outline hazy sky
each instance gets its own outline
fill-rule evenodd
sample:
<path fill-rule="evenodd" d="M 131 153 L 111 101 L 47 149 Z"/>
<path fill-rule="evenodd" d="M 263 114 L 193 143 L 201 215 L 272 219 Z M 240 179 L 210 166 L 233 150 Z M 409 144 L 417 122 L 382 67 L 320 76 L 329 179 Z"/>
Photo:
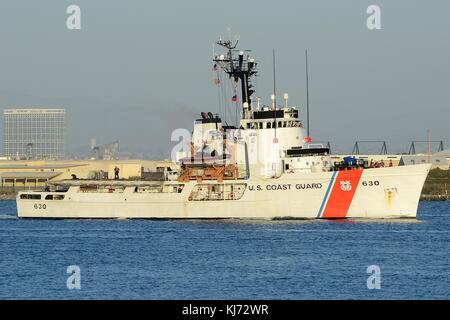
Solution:
<path fill-rule="evenodd" d="M 174 144 L 169 141 L 172 129 L 182 127 L 191 128 L 194 119 L 200 111 L 218 112 L 217 88 L 212 83 L 212 44 L 217 38 L 239 35 L 241 48 L 251 49 L 259 64 L 260 75 L 256 83 L 257 95 L 269 102 L 272 84 L 272 47 L 277 51 L 277 93 L 289 92 L 291 104 L 300 106 L 300 115 L 305 116 L 305 83 L 304 50 L 308 48 L 310 67 L 311 132 L 314 140 L 329 140 L 336 151 L 350 152 L 355 140 L 387 140 L 389 152 L 407 151 L 411 140 L 425 140 L 427 128 L 432 129 L 432 138 L 450 143 L 450 1 L 379 0 L 281 1 L 151 1 L 71 0 L 9 1 L 1 0 L 0 5 L 0 107 L 63 107 L 67 109 L 67 151 L 88 150 L 91 137 L 101 144 L 119 139 L 123 150 L 146 153 L 158 157 L 166 156 Z M 67 30 L 66 25 L 66 7 L 74 3 L 81 7 L 81 30 Z M 366 26 L 367 8 L 371 3 L 381 6 L 381 30 L 368 30 Z M 381 146 L 366 148 L 377 152 Z"/>

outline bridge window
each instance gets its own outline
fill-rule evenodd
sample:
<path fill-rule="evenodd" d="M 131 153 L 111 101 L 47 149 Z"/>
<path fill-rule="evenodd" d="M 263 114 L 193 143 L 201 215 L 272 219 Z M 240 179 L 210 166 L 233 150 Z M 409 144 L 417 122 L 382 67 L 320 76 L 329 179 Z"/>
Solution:
<path fill-rule="evenodd" d="M 39 194 L 21 194 L 20 199 L 38 200 L 42 199 L 41 198 L 41 195 Z"/>
<path fill-rule="evenodd" d="M 64 195 L 55 195 L 49 194 L 51 195 L 47 195 L 45 198 L 45 200 L 62 200 L 64 199 Z"/>

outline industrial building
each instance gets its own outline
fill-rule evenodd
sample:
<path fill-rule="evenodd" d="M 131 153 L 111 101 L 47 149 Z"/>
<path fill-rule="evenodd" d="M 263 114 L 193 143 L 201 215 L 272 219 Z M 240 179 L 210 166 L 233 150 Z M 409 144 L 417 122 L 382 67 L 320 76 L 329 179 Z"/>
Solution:
<path fill-rule="evenodd" d="M 39 189 L 44 187 L 47 182 L 53 182 L 68 179 L 114 179 L 114 169 L 119 167 L 119 179 L 138 179 L 155 178 L 155 174 L 178 169 L 177 165 L 170 161 L 138 160 L 79 160 L 57 161 L 31 161 L 27 160 L 17 161 L 10 161 L 4 160 L 0 162 L 0 178 L 1 182 L 0 189 L 1 192 L 13 192 L 25 189 Z"/>
<path fill-rule="evenodd" d="M 64 158 L 65 109 L 4 109 L 4 154 L 7 159 L 16 160 L 58 160 Z"/>
<path fill-rule="evenodd" d="M 372 163 L 383 163 L 383 165 L 387 167 L 392 163 L 392 166 L 413 165 L 413 164 L 430 163 L 432 164 L 432 168 L 439 168 L 443 170 L 448 170 L 450 167 L 450 149 L 445 152 L 443 151 L 429 155 L 423 154 L 407 154 L 391 155 L 387 154 L 377 155 L 329 155 L 333 162 L 341 162 L 345 157 L 352 156 L 367 161 L 368 164 Z"/>
<path fill-rule="evenodd" d="M 416 154 L 414 155 L 402 155 L 399 165 L 410 165 L 424 163 L 430 163 L 432 164 L 432 168 L 438 168 L 442 170 L 448 170 L 450 165 L 449 158 L 444 157 L 446 156 L 441 156 L 437 154 L 430 155 L 420 154 Z"/>

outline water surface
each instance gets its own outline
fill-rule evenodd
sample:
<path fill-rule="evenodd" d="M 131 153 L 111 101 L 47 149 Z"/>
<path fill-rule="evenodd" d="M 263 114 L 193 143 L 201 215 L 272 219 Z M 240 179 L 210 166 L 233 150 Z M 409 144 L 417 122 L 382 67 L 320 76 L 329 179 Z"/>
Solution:
<path fill-rule="evenodd" d="M 17 220 L 15 201 L 0 201 L 0 299 L 320 299 L 450 299 L 450 202 L 420 202 L 418 220 L 336 221 L 246 221 L 224 220 L 208 221 L 183 220 Z M 69 290 L 66 286 L 68 265 L 78 265 L 81 270 L 81 290 Z M 368 290 L 367 285 L 367 269 L 368 265 L 378 265 L 381 271 L 381 290 Z"/>

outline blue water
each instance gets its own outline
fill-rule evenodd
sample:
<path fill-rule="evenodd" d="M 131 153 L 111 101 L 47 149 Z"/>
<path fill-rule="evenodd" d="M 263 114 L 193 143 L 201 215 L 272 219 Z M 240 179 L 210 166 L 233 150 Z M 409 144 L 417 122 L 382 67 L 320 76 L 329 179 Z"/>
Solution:
<path fill-rule="evenodd" d="M 280 221 L 275 222 L 139 220 L 20 220 L 15 217 L 15 201 L 0 201 L 0 299 L 7 299 L 281 299 L 450 299 L 450 202 L 420 202 L 418 220 L 384 221 Z M 68 265 L 78 265 L 81 271 L 81 290 L 69 290 L 66 286 Z M 370 264 L 379 266 L 381 273 L 381 289 L 368 290 L 367 285 L 367 268 Z"/>

